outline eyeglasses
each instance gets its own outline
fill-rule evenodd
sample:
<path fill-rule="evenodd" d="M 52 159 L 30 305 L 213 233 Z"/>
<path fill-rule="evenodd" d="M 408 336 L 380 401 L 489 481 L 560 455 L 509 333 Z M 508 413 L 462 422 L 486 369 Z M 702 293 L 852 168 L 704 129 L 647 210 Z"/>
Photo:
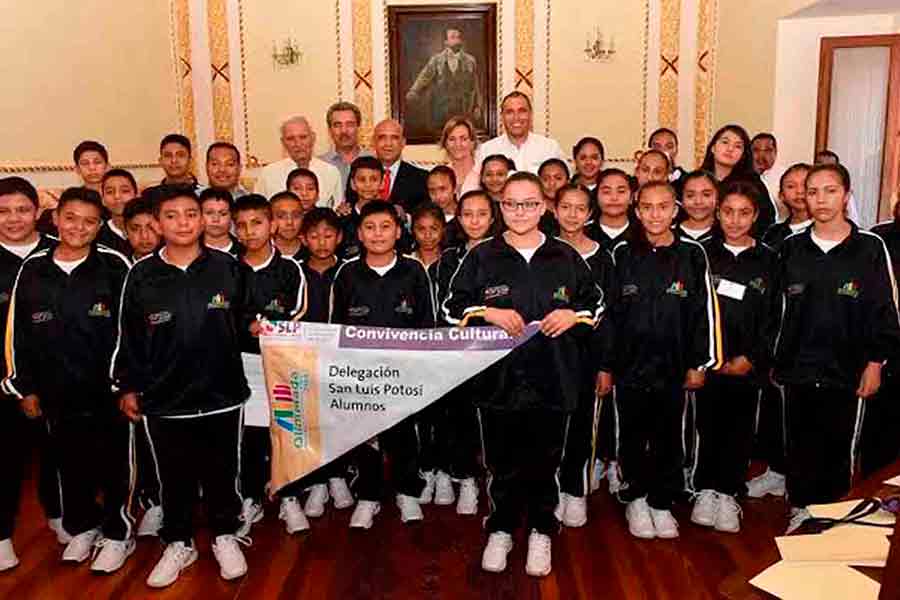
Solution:
<path fill-rule="evenodd" d="M 514 212 L 518 210 L 522 210 L 525 212 L 532 213 L 537 211 L 543 203 L 539 201 L 516 202 L 510 201 L 501 201 L 500 205 L 503 210 L 509 212 Z"/>

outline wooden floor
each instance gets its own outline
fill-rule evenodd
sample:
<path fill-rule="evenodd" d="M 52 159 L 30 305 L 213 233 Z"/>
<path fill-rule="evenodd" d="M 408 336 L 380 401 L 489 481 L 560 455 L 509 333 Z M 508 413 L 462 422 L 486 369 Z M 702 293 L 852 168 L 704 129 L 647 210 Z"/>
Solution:
<path fill-rule="evenodd" d="M 202 598 L 206 600 L 243 598 L 364 599 L 442 599 L 475 598 L 520 600 L 537 599 L 655 599 L 762 598 L 745 581 L 778 559 L 773 537 L 784 529 L 784 503 L 780 500 L 745 502 L 743 531 L 738 535 L 720 533 L 690 524 L 687 505 L 675 510 L 682 527 L 679 541 L 640 541 L 628 535 L 622 508 L 603 489 L 590 498 L 590 522 L 585 528 L 564 530 L 553 542 L 553 574 L 540 580 L 524 575 L 526 540 L 522 531 L 517 533 L 507 573 L 499 575 L 483 573 L 479 565 L 484 538 L 480 518 L 457 516 L 452 507 L 425 506 L 425 522 L 410 526 L 401 525 L 395 506 L 386 506 L 370 531 L 350 531 L 347 526 L 351 511 L 331 511 L 313 522 L 311 531 L 290 538 L 284 533 L 274 504 L 266 507 L 266 519 L 253 527 L 253 545 L 245 550 L 250 569 L 246 578 L 229 584 L 221 580 L 205 534 L 199 536 L 200 559 L 170 588 L 158 592 L 146 587 L 144 580 L 160 555 L 161 547 L 155 538 L 141 538 L 137 550 L 120 572 L 110 576 L 93 576 L 86 564 L 75 566 L 59 562 L 62 549 L 46 526 L 31 481 L 26 484 L 14 544 L 22 564 L 0 576 L 0 598 L 16 599 L 111 598 Z"/>

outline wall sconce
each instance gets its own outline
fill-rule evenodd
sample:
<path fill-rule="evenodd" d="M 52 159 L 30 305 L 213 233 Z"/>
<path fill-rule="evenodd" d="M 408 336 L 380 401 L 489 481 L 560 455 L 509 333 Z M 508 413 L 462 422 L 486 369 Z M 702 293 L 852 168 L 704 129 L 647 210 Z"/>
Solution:
<path fill-rule="evenodd" d="M 304 55 L 303 51 L 299 46 L 294 38 L 286 38 L 279 46 L 278 42 L 273 43 L 273 51 L 272 56 L 273 66 L 275 70 L 281 70 L 293 68 L 300 65 L 302 63 Z"/>
<path fill-rule="evenodd" d="M 610 35 L 608 42 L 598 26 L 596 27 L 593 38 L 588 34 L 585 49 L 584 47 L 585 60 L 589 62 L 610 62 L 616 54 L 615 39 L 614 35 Z"/>

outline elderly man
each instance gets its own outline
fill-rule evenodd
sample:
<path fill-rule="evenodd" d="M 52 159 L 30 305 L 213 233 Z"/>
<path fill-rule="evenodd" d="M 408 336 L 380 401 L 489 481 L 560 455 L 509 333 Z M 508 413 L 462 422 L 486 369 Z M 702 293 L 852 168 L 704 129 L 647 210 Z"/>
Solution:
<path fill-rule="evenodd" d="M 285 191 L 287 178 L 291 171 L 299 167 L 308 169 L 317 175 L 320 192 L 318 206 L 333 208 L 343 202 L 343 189 L 340 174 L 334 166 L 314 156 L 313 151 L 315 146 L 316 136 L 305 117 L 297 116 L 286 120 L 281 126 L 281 143 L 289 157 L 273 163 L 263 168 L 255 187 L 255 192 L 270 198 L 278 192 Z"/>
<path fill-rule="evenodd" d="M 405 161 L 401 157 L 406 142 L 402 126 L 397 120 L 387 119 L 378 123 L 374 130 L 375 154 L 385 168 L 381 198 L 401 207 L 409 214 L 420 204 L 428 201 L 427 186 L 427 172 Z"/>
<path fill-rule="evenodd" d="M 209 146 L 206 155 L 206 169 L 210 188 L 227 191 L 236 199 L 250 193 L 240 185 L 240 178 L 242 167 L 240 152 L 233 144 L 226 142 L 215 142 Z"/>
<path fill-rule="evenodd" d="M 326 120 L 333 145 L 333 149 L 323 154 L 318 157 L 337 168 L 341 176 L 342 186 L 347 186 L 351 163 L 359 156 L 371 156 L 370 151 L 362 150 L 359 144 L 358 134 L 362 119 L 360 110 L 355 104 L 344 101 L 340 101 L 331 105 L 326 113 Z"/>
<path fill-rule="evenodd" d="M 565 160 L 561 147 L 556 140 L 532 132 L 532 106 L 529 97 L 522 92 L 514 91 L 505 96 L 500 105 L 502 121 L 505 133 L 488 141 L 481 145 L 476 156 L 476 165 L 480 166 L 484 158 L 496 154 L 504 155 L 512 160 L 519 171 L 528 171 L 536 174 L 539 167 L 545 160 L 552 158 Z"/>

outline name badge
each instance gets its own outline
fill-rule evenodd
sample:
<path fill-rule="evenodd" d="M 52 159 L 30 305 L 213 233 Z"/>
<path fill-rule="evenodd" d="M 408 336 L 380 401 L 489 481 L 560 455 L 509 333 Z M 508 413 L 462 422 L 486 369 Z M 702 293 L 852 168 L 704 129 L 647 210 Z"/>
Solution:
<path fill-rule="evenodd" d="M 739 301 L 743 300 L 744 295 L 746 290 L 746 286 L 737 283 L 726 279 L 721 279 L 716 290 L 719 295 L 731 298 Z"/>

